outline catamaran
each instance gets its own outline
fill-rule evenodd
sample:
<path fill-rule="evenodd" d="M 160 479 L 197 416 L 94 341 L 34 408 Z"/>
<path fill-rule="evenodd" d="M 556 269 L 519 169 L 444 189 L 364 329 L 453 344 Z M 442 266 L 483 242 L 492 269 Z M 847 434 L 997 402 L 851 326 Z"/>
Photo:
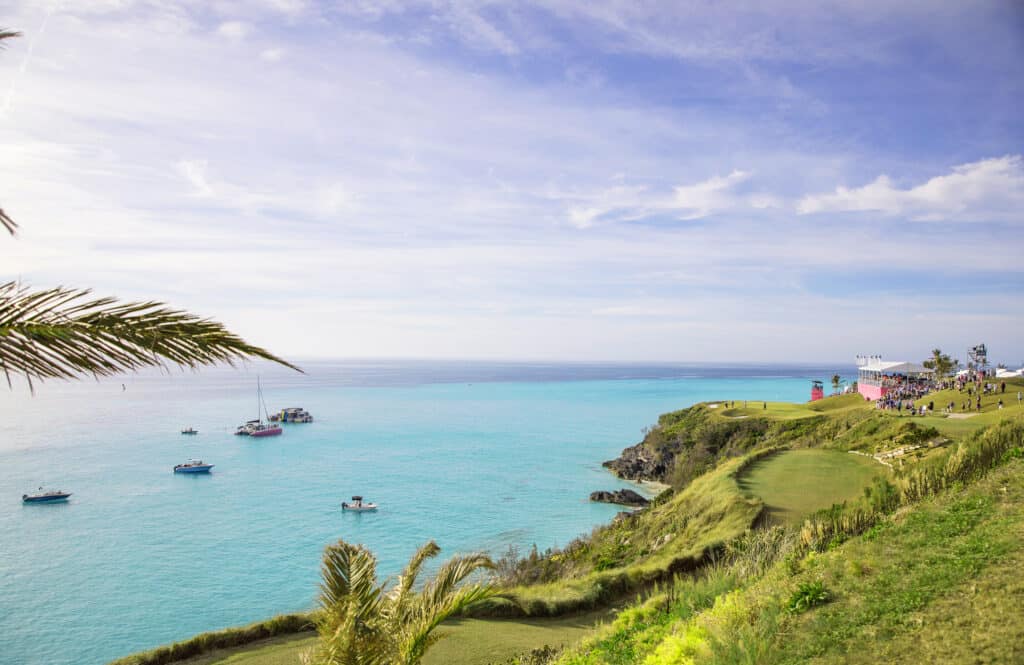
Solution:
<path fill-rule="evenodd" d="M 270 417 L 267 412 L 266 405 L 263 399 L 260 381 L 257 379 L 258 395 L 258 419 L 249 421 L 236 429 L 235 435 L 246 435 L 254 437 L 264 437 L 280 435 L 283 431 L 281 427 L 270 422 L 264 423 L 262 417 L 267 414 L 267 420 L 270 421 Z"/>

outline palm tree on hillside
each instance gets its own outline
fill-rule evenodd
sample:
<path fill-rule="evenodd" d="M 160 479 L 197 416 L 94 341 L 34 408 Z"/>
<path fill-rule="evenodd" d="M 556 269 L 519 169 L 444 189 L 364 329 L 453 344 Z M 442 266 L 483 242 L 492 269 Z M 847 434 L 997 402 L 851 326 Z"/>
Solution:
<path fill-rule="evenodd" d="M 437 555 L 441 549 L 431 540 L 417 551 L 390 590 L 376 580 L 376 558 L 363 546 L 339 541 L 326 548 L 323 560 L 319 608 L 315 616 L 319 639 L 319 643 L 302 657 L 307 665 L 412 665 L 419 663 L 427 649 L 441 637 L 432 632 L 441 622 L 472 604 L 494 595 L 496 591 L 488 584 L 458 585 L 475 571 L 495 567 L 490 559 L 482 554 L 454 557 L 443 564 L 434 577 L 418 591 L 413 590 L 424 562 Z"/>
<path fill-rule="evenodd" d="M 297 367 L 261 348 L 249 344 L 217 322 L 168 307 L 161 302 L 124 303 L 112 298 L 91 298 L 89 289 L 56 288 L 33 290 L 12 281 L 0 284 L 0 367 L 10 387 L 12 374 L 24 375 L 32 390 L 33 382 L 48 379 L 72 379 L 83 375 L 104 376 L 151 366 L 163 366 L 168 363 L 188 367 L 253 358 L 263 358 L 300 371 Z M 0 208 L 0 225 L 13 237 L 19 225 Z M 4 41 L 20 36 L 19 32 L 0 28 L 0 49 L 4 48 Z"/>
<path fill-rule="evenodd" d="M 840 374 L 834 374 L 831 378 L 831 382 L 834 392 L 838 392 L 842 381 Z"/>
<path fill-rule="evenodd" d="M 932 356 L 922 363 L 924 367 L 935 370 L 936 379 L 941 379 L 947 376 L 959 365 L 959 361 L 951 358 L 948 354 L 944 354 L 938 347 L 932 350 Z"/>

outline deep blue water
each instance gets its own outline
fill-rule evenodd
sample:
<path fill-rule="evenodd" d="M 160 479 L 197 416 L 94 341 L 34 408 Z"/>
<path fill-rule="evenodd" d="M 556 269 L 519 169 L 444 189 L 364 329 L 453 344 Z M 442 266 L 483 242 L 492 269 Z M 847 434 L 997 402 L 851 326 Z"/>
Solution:
<path fill-rule="evenodd" d="M 0 399 L 0 664 L 95 664 L 200 632 L 309 608 L 314 600 L 321 549 L 338 538 L 366 544 L 378 555 L 381 575 L 395 574 L 420 543 L 435 538 L 446 554 L 484 549 L 498 555 L 510 546 L 560 546 L 616 514 L 617 507 L 587 502 L 590 491 L 631 486 L 607 474 L 599 464 L 640 439 L 642 430 L 661 413 L 707 399 L 807 400 L 811 378 L 827 379 L 835 368 L 682 366 L 362 361 L 305 363 L 306 376 L 260 365 L 268 407 L 303 406 L 315 414 L 315 424 L 287 426 L 283 436 L 261 440 L 231 436 L 235 425 L 256 416 L 256 368 L 210 369 L 197 373 L 144 374 L 103 381 L 45 384 L 32 396 L 20 385 Z M 75 493 L 66 505 L 21 505 L 20 495 L 40 485 Z M 170 469 L 191 456 L 216 464 L 211 476 L 175 476 Z M 338 502 L 358 493 L 382 506 L 375 514 L 342 514 Z M 178 434 L 188 424 L 201 430 L 194 438 Z"/>

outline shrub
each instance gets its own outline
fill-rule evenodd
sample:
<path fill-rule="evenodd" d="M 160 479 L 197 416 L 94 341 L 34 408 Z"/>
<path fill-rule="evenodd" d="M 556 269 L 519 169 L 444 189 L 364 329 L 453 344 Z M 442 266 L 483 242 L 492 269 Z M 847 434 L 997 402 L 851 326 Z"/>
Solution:
<path fill-rule="evenodd" d="M 792 614 L 797 614 L 805 612 L 811 608 L 826 603 L 829 599 L 829 594 L 822 582 L 818 581 L 801 583 L 798 588 L 792 595 L 786 605 L 788 611 Z"/>

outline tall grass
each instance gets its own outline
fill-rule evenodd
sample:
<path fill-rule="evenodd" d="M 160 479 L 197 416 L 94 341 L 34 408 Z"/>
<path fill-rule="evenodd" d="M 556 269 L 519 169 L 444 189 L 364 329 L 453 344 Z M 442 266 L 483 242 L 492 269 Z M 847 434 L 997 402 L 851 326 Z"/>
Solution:
<path fill-rule="evenodd" d="M 1002 462 L 1010 452 L 1024 444 L 1024 425 L 1015 421 L 1003 421 L 978 432 L 938 456 L 901 472 L 891 484 L 884 480 L 878 481 L 867 489 L 864 499 L 850 504 L 838 504 L 814 514 L 806 520 L 800 534 L 801 543 L 807 547 L 820 550 L 840 542 L 847 537 L 862 533 L 875 524 L 882 517 L 902 505 L 906 505 L 977 479 Z"/>

